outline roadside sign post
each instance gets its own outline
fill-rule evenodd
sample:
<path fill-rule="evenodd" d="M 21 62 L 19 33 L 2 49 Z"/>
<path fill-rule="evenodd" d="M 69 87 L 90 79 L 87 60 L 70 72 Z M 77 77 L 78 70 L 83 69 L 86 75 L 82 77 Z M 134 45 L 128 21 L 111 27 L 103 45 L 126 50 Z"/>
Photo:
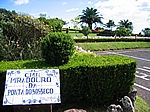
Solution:
<path fill-rule="evenodd" d="M 52 112 L 52 104 L 61 103 L 60 96 L 60 84 L 59 69 L 26 69 L 24 70 L 7 70 L 6 77 L 5 85 L 5 89 L 3 99 L 3 105 L 15 105 L 13 106 L 22 105 L 27 105 L 44 104 L 50 104 L 50 108 L 51 112 Z"/>

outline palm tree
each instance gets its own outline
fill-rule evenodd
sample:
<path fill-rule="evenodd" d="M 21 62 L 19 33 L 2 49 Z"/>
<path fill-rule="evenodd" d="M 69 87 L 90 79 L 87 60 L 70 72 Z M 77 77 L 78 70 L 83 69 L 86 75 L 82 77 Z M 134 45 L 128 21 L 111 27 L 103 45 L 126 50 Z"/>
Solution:
<path fill-rule="evenodd" d="M 92 24 L 95 23 L 96 24 L 97 23 L 101 23 L 102 24 L 101 18 L 102 19 L 103 18 L 101 14 L 100 16 L 98 11 L 97 13 L 97 9 L 92 8 L 88 8 L 87 6 L 86 10 L 84 10 L 82 11 L 83 15 L 79 15 L 80 17 L 80 22 L 85 23 L 87 23 L 90 29 L 92 30 Z"/>
<path fill-rule="evenodd" d="M 119 25 L 126 28 L 127 29 L 132 31 L 133 29 L 133 25 L 131 21 L 130 23 L 128 19 L 126 20 L 120 20 Z"/>
<path fill-rule="evenodd" d="M 109 20 L 109 22 L 104 25 L 112 30 L 113 29 L 111 28 L 116 26 L 113 20 Z"/>

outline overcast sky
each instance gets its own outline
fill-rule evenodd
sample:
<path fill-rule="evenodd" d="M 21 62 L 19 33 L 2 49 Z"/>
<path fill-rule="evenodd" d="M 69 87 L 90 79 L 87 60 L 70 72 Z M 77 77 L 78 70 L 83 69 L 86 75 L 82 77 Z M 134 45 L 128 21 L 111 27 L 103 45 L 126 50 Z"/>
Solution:
<path fill-rule="evenodd" d="M 115 24 L 119 24 L 117 23 L 121 20 L 125 20 L 129 19 L 129 21 L 133 23 L 134 28 L 133 31 L 134 33 L 138 33 L 142 31 L 141 30 L 147 27 L 150 27 L 150 20 L 147 19 L 150 18 L 150 0 L 0 0 L 0 8 L 4 8 L 8 10 L 14 10 L 17 12 L 22 12 L 27 13 L 36 17 L 38 17 L 40 13 L 46 14 L 47 16 L 53 18 L 53 17 L 57 17 L 64 20 L 69 22 L 72 19 L 82 14 L 82 10 L 85 10 L 87 6 L 88 7 L 92 7 L 98 9 L 98 13 L 99 11 L 101 15 L 102 14 L 104 19 L 102 19 L 103 23 L 107 23 L 110 20 L 114 20 Z"/>

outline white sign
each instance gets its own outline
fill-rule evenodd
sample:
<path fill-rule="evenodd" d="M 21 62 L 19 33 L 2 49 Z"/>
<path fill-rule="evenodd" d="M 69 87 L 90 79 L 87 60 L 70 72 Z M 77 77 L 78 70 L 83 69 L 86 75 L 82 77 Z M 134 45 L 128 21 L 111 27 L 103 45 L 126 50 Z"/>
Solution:
<path fill-rule="evenodd" d="M 25 70 L 7 70 L 6 77 L 5 88 L 3 100 L 3 105 L 23 105 L 40 104 L 46 104 L 61 103 L 60 96 L 60 82 L 59 73 L 59 69 L 29 69 Z"/>

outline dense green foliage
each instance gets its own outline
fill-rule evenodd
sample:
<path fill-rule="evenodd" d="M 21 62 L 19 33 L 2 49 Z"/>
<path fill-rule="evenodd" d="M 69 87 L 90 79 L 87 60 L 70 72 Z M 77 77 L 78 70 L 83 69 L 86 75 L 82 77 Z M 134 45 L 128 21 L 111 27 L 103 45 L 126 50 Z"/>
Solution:
<path fill-rule="evenodd" d="M 142 30 L 142 31 L 145 37 L 146 36 L 150 36 L 150 28 L 146 28 Z"/>
<path fill-rule="evenodd" d="M 50 27 L 53 32 L 61 32 L 62 30 L 63 25 L 67 24 L 66 21 L 61 20 L 63 19 L 53 18 L 48 18 L 47 19 L 46 14 L 39 13 L 41 14 L 39 14 L 40 16 L 38 19 L 46 24 Z"/>
<path fill-rule="evenodd" d="M 135 77 L 136 65 L 137 64 L 135 60 L 127 57 L 119 56 L 96 56 L 91 54 L 87 54 L 83 53 L 82 55 L 75 53 L 67 64 L 57 67 L 53 67 L 48 65 L 43 61 L 36 61 L 32 60 L 28 61 L 24 61 L 4 62 L 0 62 L 0 82 L 2 86 L 1 87 L 1 91 L 3 91 L 5 79 L 5 74 L 7 69 L 31 69 L 40 68 L 38 69 L 47 68 L 59 68 L 60 72 L 61 88 L 62 104 L 70 102 L 81 101 L 86 100 L 86 101 L 94 106 L 106 104 L 119 100 L 125 95 L 129 92 L 133 85 Z M 2 101 L 2 97 L 1 95 L 1 99 Z"/>
<path fill-rule="evenodd" d="M 1 59 L 0 60 L 5 60 L 9 61 L 16 60 L 37 59 L 40 59 L 41 57 L 40 42 L 40 38 L 42 38 L 46 35 L 51 31 L 49 27 L 45 24 L 39 20 L 34 18 L 27 14 L 21 14 L 17 13 L 14 11 L 8 11 L 4 9 L 0 9 L 0 53 L 1 51 L 0 55 Z"/>
<path fill-rule="evenodd" d="M 74 42 L 73 38 L 69 35 L 64 33 L 58 32 L 53 32 L 55 33 L 51 33 L 44 38 L 42 39 L 41 44 L 42 53 L 43 57 L 46 61 L 49 64 L 53 66 L 57 66 L 67 63 L 69 60 L 70 56 L 72 56 L 74 52 Z"/>
<path fill-rule="evenodd" d="M 88 55 L 81 56 L 77 57 L 77 55 L 76 55 L 73 62 L 68 64 L 66 69 L 66 67 L 65 67 L 61 70 L 62 82 L 62 90 L 64 89 L 61 94 L 66 96 L 68 97 L 64 97 L 70 100 L 68 101 L 74 101 L 86 99 L 87 101 L 96 106 L 96 105 L 100 105 L 107 104 L 114 101 L 118 100 L 123 96 L 127 94 L 130 90 L 131 89 L 134 82 L 136 68 L 136 64 L 135 60 L 126 57 L 118 56 L 106 56 L 96 57 Z"/>
<path fill-rule="evenodd" d="M 85 26 L 83 26 L 81 32 L 85 35 L 83 36 L 87 36 L 87 39 L 90 32 L 91 33 L 92 32 L 89 27 Z"/>
<path fill-rule="evenodd" d="M 52 31 L 55 32 L 61 32 L 62 30 L 63 25 L 63 21 L 57 18 L 51 18 L 49 19 L 48 20 L 48 25 L 52 27 Z"/>
<path fill-rule="evenodd" d="M 114 36 L 115 34 L 115 32 L 111 30 L 104 30 L 100 32 L 96 35 L 99 36 Z"/>
<path fill-rule="evenodd" d="M 128 36 L 132 34 L 131 30 L 126 28 L 122 26 L 119 26 L 115 31 L 115 35 L 120 36 L 120 37 L 123 36 Z"/>

